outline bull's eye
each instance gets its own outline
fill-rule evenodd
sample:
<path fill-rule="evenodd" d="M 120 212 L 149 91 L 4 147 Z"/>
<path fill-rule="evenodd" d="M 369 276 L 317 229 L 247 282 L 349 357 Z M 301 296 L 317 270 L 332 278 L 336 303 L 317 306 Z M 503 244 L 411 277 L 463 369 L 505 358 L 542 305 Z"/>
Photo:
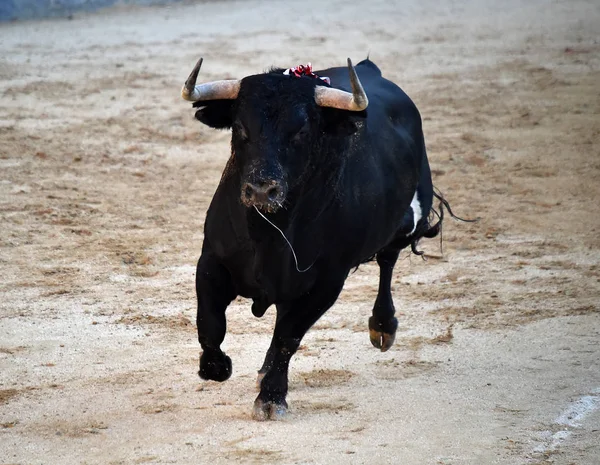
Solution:
<path fill-rule="evenodd" d="M 247 142 L 249 139 L 247 131 L 243 124 L 237 121 L 234 125 L 234 134 L 243 142 Z"/>
<path fill-rule="evenodd" d="M 309 125 L 307 121 L 294 135 L 292 139 L 294 142 L 298 142 L 302 141 L 309 132 Z"/>

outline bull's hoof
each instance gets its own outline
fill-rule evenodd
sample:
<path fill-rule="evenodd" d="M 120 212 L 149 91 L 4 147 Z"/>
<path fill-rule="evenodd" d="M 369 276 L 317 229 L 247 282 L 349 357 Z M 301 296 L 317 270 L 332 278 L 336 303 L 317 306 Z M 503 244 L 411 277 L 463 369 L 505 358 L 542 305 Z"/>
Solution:
<path fill-rule="evenodd" d="M 284 400 L 281 402 L 270 401 L 264 402 L 260 397 L 256 399 L 254 404 L 253 411 L 253 418 L 258 421 L 275 420 L 281 420 L 285 417 L 288 407 L 286 401 Z"/>
<path fill-rule="evenodd" d="M 395 337 L 398 324 L 397 320 L 394 316 L 386 325 L 377 322 L 374 317 L 369 317 L 369 334 L 372 345 L 384 352 L 390 349 L 395 341 Z"/>
<path fill-rule="evenodd" d="M 220 382 L 227 380 L 232 375 L 232 363 L 230 358 L 221 351 L 204 351 L 200 358 L 200 368 L 198 373 L 201 378 L 207 380 L 214 380 Z"/>
<path fill-rule="evenodd" d="M 389 334 L 372 330 L 369 331 L 370 340 L 373 346 L 381 350 L 381 352 L 384 352 L 391 348 L 395 340 L 395 334 Z"/>

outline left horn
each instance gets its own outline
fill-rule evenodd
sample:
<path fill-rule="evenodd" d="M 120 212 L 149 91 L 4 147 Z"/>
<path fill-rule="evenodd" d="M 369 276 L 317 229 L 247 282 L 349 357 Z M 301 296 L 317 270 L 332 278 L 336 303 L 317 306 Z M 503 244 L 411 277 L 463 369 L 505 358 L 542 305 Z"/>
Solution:
<path fill-rule="evenodd" d="M 349 57 L 347 60 L 352 93 L 336 89 L 323 86 L 318 86 L 315 90 L 315 102 L 320 106 L 352 111 L 361 111 L 367 108 L 368 104 L 368 98 L 357 75 L 356 71 Z"/>
<path fill-rule="evenodd" d="M 198 101 L 202 101 L 226 99 L 236 99 L 239 92 L 240 84 L 240 80 L 223 80 L 211 82 L 199 85 L 196 85 L 197 78 L 204 58 L 200 58 L 183 86 L 181 93 L 183 99 L 194 102 Z"/>

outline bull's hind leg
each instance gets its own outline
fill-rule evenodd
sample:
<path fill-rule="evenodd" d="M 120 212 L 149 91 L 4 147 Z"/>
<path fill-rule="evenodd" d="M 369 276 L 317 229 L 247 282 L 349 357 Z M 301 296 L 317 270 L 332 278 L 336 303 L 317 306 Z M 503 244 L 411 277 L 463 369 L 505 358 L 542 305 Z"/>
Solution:
<path fill-rule="evenodd" d="M 231 376 L 232 370 L 231 359 L 219 348 L 225 337 L 226 327 L 225 309 L 236 296 L 229 272 L 204 248 L 197 266 L 196 279 L 196 290 L 198 302 L 197 321 L 198 338 L 203 350 L 200 360 L 198 375 L 203 379 L 219 381 L 225 381 Z"/>
<path fill-rule="evenodd" d="M 289 303 L 277 305 L 278 316 L 271 344 L 267 353 L 264 364 L 259 373 L 260 391 L 254 405 L 253 417 L 258 420 L 277 419 L 283 416 L 287 409 L 286 397 L 288 390 L 288 376 L 289 362 L 297 350 L 303 337 L 308 330 L 333 304 L 341 291 L 346 274 L 337 282 L 320 283 L 314 287 L 312 291 L 301 298 Z"/>
<path fill-rule="evenodd" d="M 399 255 L 400 249 L 396 248 L 385 248 L 378 253 L 376 258 L 380 269 L 380 276 L 378 293 L 373 310 L 373 314 L 368 323 L 370 340 L 374 347 L 378 348 L 383 352 L 387 351 L 394 343 L 398 322 L 395 316 L 395 310 L 391 293 L 391 282 L 393 269 Z"/>

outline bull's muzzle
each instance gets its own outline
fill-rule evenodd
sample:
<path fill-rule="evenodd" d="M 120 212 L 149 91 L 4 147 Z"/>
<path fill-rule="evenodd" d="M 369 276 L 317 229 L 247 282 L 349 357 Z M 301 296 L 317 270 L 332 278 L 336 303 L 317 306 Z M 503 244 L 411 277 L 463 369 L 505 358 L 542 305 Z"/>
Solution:
<path fill-rule="evenodd" d="M 274 212 L 282 206 L 285 196 L 285 190 L 283 185 L 279 181 L 273 180 L 268 181 L 258 181 L 254 183 L 248 182 L 244 183 L 242 187 L 241 197 L 242 203 L 249 207 L 256 207 L 263 211 Z"/>

